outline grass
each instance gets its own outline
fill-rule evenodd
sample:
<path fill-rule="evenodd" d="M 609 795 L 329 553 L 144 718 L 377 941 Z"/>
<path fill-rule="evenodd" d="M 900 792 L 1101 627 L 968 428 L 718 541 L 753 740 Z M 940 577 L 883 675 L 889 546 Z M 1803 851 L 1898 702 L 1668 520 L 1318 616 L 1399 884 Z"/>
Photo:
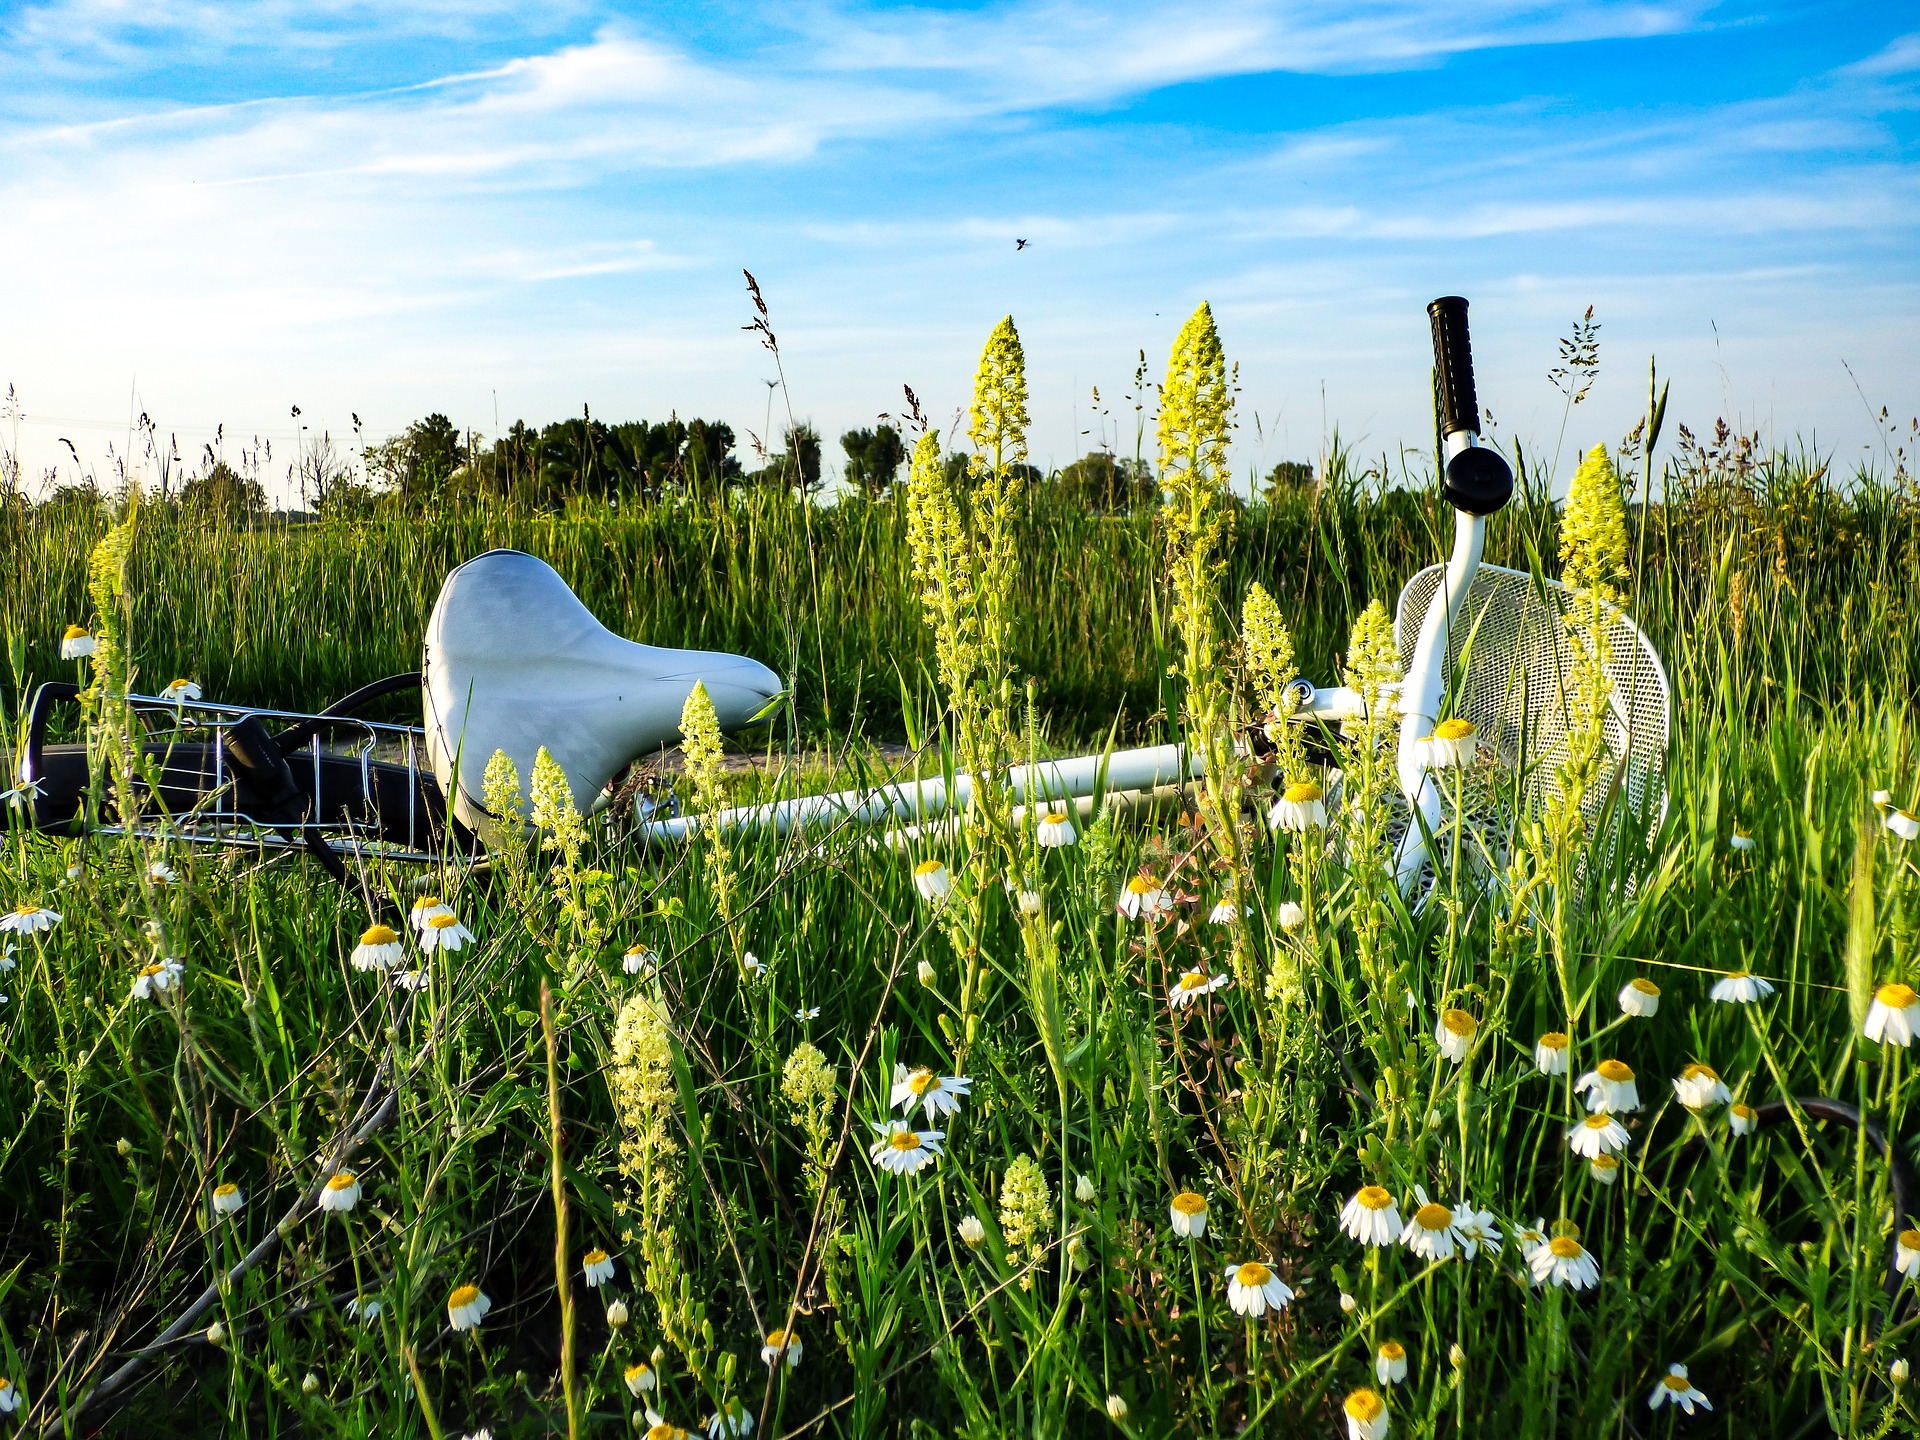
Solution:
<path fill-rule="evenodd" d="M 1017 907 L 992 896 L 979 958 L 956 955 L 903 858 L 838 835 L 808 849 L 762 837 L 662 856 L 595 822 L 578 850 L 502 850 L 485 874 L 368 869 L 344 892 L 306 864 L 103 836 L 82 844 L 7 832 L 5 900 L 51 905 L 59 925 L 17 940 L 0 1015 L 0 1366 L 25 1392 L 15 1427 L 307 1436 L 607 1435 L 743 1412 L 763 1436 L 1334 1435 L 1384 1340 L 1405 1345 L 1409 1379 L 1386 1396 L 1394 1436 L 1886 1433 L 1920 1424 L 1892 1365 L 1913 1350 L 1915 1306 L 1883 1289 L 1895 1220 L 1888 1170 L 1858 1131 L 1796 1110 L 1735 1138 L 1724 1106 L 1683 1111 L 1669 1081 L 1704 1060 L 1745 1104 L 1823 1095 L 1859 1106 L 1910 1156 L 1910 1053 L 1861 1038 L 1861 1001 L 1880 982 L 1915 980 L 1920 869 L 1868 796 L 1920 797 L 1912 715 L 1920 575 L 1913 492 L 1789 461 L 1667 473 L 1661 502 L 1635 517 L 1635 610 L 1665 655 L 1679 702 L 1665 825 L 1612 853 L 1640 882 L 1567 887 L 1573 856 L 1516 835 L 1514 886 L 1489 887 L 1469 846 L 1441 866 L 1438 904 L 1372 912 L 1367 868 L 1296 838 L 1249 832 L 1257 972 L 1236 974 L 1207 915 L 1215 890 L 1190 827 L 1096 824 L 1070 847 L 1031 853 L 1055 971 L 1032 968 Z M 199 678 L 212 696 L 303 706 L 415 663 L 421 623 L 448 565 L 503 543 L 548 557 L 614 629 L 650 640 L 747 650 L 798 676 L 797 724 L 772 740 L 937 738 L 899 510 L 854 504 L 810 518 L 766 497 L 725 508 L 538 517 L 474 510 L 361 526 L 217 531 L 143 513 L 121 619 L 145 674 Z M 1050 743 L 1149 733 L 1177 705 L 1151 519 L 1094 520 L 1039 504 L 1021 521 L 1020 666 L 1038 677 Z M 1345 468 L 1329 487 L 1241 515 L 1220 587 L 1235 598 L 1259 578 L 1288 615 L 1307 675 L 1330 680 L 1352 616 L 1442 550 L 1446 514 Z M 98 516 L 9 509 L 1 600 L 19 677 L 60 673 L 52 638 L 82 615 Z M 867 1157 L 899 1063 L 952 1073 L 961 974 L 983 959 L 968 1093 L 928 1169 L 896 1178 Z M 1367 1251 L 1339 1231 L 1340 1208 L 1367 1182 L 1492 1210 L 1502 1253 L 1426 1264 L 1401 1245 Z M 1618 1183 L 1602 1186 L 1563 1138 L 1584 1111 L 1569 1082 L 1605 1055 L 1634 1068 L 1641 1098 Z M 407 951 L 418 989 L 351 964 L 360 931 L 381 919 L 403 932 L 424 883 L 478 938 L 458 953 Z M 1517 1232 L 1538 1219 L 1576 1225 L 1601 1279 L 1584 1291 L 1523 1282 Z M 1555 511 L 1535 494 L 1497 521 L 1489 558 L 1524 568 L 1555 553 Z M 1184 925 L 1123 919 L 1113 899 L 1138 866 L 1196 899 Z M 1228 1309 L 1225 1270 L 1261 1261 L 1296 1292 L 1284 1310 L 1250 1322 Z M 269 1249 L 120 1389 L 102 1384 L 258 1246 Z M 1646 1401 L 1677 1362 L 1716 1407 L 1687 1418 Z M 1715 977 L 1746 969 L 1778 987 L 1760 1006 L 1711 1003 Z M 160 952 L 184 962 L 182 984 L 154 1001 L 130 993 L 137 970 Z M 1455 1007 L 1478 1021 L 1465 1065 L 1439 1052 L 1434 1022 Z M 1532 1046 L 1545 1029 L 1572 1033 L 1573 1074 L 1538 1076 Z M 364 1188 L 345 1216 L 319 1214 L 312 1197 L 337 1164 Z M 1167 1206 L 1184 1189 L 1210 1202 L 1205 1236 L 1177 1238 Z M 494 1302 L 477 1330 L 449 1325 L 448 1297 L 474 1283 Z M 1176 1012 L 1168 988 L 1193 967 L 1233 982 Z M 1657 1015 L 1626 1018 L 1613 998 L 1636 975 L 1660 985 Z M 805 1345 L 794 1368 L 763 1366 L 761 1344 L 780 1327 Z M 614 1280 L 588 1289 L 580 1257 L 598 1246 L 615 1257 Z M 231 1217 L 208 1203 L 222 1181 L 246 1195 Z"/>

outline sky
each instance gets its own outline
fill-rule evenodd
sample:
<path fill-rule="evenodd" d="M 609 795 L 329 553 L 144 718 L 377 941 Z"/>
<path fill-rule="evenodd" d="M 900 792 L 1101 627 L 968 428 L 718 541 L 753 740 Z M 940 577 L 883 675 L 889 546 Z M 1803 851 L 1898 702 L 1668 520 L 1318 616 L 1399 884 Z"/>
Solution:
<path fill-rule="evenodd" d="M 1650 361 L 1672 386 L 1668 426 L 1729 424 L 1853 463 L 1885 453 L 1876 413 L 1920 411 L 1919 12 L 1884 3 L 1710 4 L 1695 0 L 1297 0 L 1095 6 L 1064 0 L 918 6 L 794 0 L 776 6 L 355 0 L 52 0 L 0 11 L 0 271 L 7 293 L 0 333 L 0 441 L 21 455 L 31 484 L 127 458 L 151 480 L 138 414 L 191 471 L 211 443 L 230 461 L 271 446 L 270 481 L 322 434 L 348 453 L 432 410 L 490 436 L 519 419 L 713 417 L 762 437 L 794 415 L 829 437 L 901 411 L 908 384 L 944 432 L 966 404 L 981 344 L 1012 313 L 1027 349 L 1035 462 L 1055 466 L 1103 444 L 1128 455 L 1153 414 L 1129 398 L 1140 353 L 1156 380 L 1182 320 L 1207 300 L 1241 380 L 1235 462 L 1243 474 L 1324 453 L 1334 428 L 1365 455 L 1431 448 L 1426 301 L 1453 292 L 1470 298 L 1480 393 L 1498 436 L 1560 460 L 1626 433 L 1645 406 Z M 1549 382 L 1558 340 L 1590 305 L 1600 325 L 1600 378 L 1577 408 Z M 743 270 L 761 282 L 780 365 L 750 331 Z"/>

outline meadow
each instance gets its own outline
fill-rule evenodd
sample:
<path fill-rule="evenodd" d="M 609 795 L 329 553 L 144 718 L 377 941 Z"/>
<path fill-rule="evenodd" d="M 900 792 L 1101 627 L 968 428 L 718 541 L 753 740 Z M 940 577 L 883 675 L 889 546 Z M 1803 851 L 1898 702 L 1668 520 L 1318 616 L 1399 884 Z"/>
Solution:
<path fill-rule="evenodd" d="M 0 1426 L 31 1434 L 847 1436 L 1899 1434 L 1920 1428 L 1909 1382 L 1920 1244 L 1911 1183 L 1920 855 L 1898 822 L 1920 799 L 1912 705 L 1920 642 L 1920 498 L 1898 451 L 1856 474 L 1729 437 L 1613 446 L 1612 572 L 1566 536 L 1565 472 L 1519 449 L 1520 495 L 1491 525 L 1489 561 L 1613 585 L 1664 656 L 1676 702 L 1664 815 L 1508 802 L 1497 834 L 1452 808 L 1421 905 L 1382 877 L 1393 775 L 1385 680 L 1400 662 L 1375 610 L 1451 539 L 1426 452 L 1366 462 L 1335 446 L 1318 485 L 1245 506 L 1227 494 L 1223 371 L 1198 317 L 1168 367 L 1157 513 L 1090 517 L 1007 480 L 1025 449 L 1016 339 L 989 342 L 964 481 L 924 454 L 898 495 L 819 509 L 768 491 L 541 514 L 470 502 L 409 516 L 233 528 L 166 509 L 0 506 L 10 746 L 30 682 L 75 673 L 58 640 L 76 620 L 100 634 L 89 732 L 111 761 L 121 689 L 192 677 L 213 697 L 300 708 L 417 664 L 422 623 L 447 568 L 496 545 L 543 555 L 620 634 L 752 654 L 795 678 L 790 707 L 736 742 L 770 761 L 753 781 L 729 776 L 694 707 L 681 792 L 693 815 L 799 783 L 855 783 L 898 741 L 931 766 L 994 769 L 1030 754 L 1175 738 L 1218 758 L 1257 732 L 1292 671 L 1373 694 L 1376 717 L 1253 765 L 1215 764 L 1176 811 L 1043 822 L 991 786 L 951 840 L 893 848 L 850 830 L 790 838 L 706 829 L 684 848 L 643 847 L 623 816 L 581 817 L 549 774 L 499 775 L 489 804 L 530 824 L 480 866 L 363 864 L 345 889 L 305 862 L 142 837 L 36 837 L 8 811 L 0 1047 Z"/>

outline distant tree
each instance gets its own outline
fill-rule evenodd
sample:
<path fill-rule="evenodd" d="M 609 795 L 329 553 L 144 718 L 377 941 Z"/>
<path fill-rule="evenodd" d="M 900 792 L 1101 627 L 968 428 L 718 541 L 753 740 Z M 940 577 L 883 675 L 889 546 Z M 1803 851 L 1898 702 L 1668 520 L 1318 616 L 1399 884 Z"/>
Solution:
<path fill-rule="evenodd" d="M 405 432 L 366 450 L 368 474 L 383 484 L 409 506 L 437 497 L 466 466 L 468 448 L 464 437 L 447 416 L 436 412 L 408 426 Z"/>
<path fill-rule="evenodd" d="M 949 453 L 945 461 L 947 478 L 950 484 L 964 486 L 969 483 L 967 478 L 974 457 L 967 452 L 955 451 Z M 1016 462 L 1008 465 L 1008 473 L 1029 489 L 1045 480 L 1043 473 L 1034 465 Z"/>
<path fill-rule="evenodd" d="M 1154 503 L 1157 492 L 1150 466 L 1142 460 L 1124 459 L 1103 450 L 1089 453 L 1057 472 L 1051 483 L 1060 498 L 1096 514 L 1120 514 Z"/>
<path fill-rule="evenodd" d="M 811 493 L 819 488 L 821 481 L 822 454 L 821 437 L 811 424 L 801 423 L 789 428 L 785 437 L 786 449 L 768 456 L 766 465 L 746 478 L 754 484 Z"/>
<path fill-rule="evenodd" d="M 900 434 L 891 426 L 882 424 L 876 430 L 862 429 L 847 431 L 841 438 L 841 445 L 847 456 L 845 475 L 846 481 L 870 499 L 881 498 L 893 483 L 906 453 Z"/>
<path fill-rule="evenodd" d="M 1265 478 L 1262 494 L 1262 498 L 1271 502 L 1287 495 L 1311 488 L 1314 483 L 1314 467 L 1310 462 L 1298 461 L 1281 461 L 1274 465 Z"/>
<path fill-rule="evenodd" d="M 742 477 L 741 461 L 732 453 L 736 442 L 734 432 L 728 424 L 695 419 L 687 424 L 684 458 L 684 485 L 696 491 L 714 491 Z"/>
<path fill-rule="evenodd" d="M 188 480 L 180 491 L 179 502 L 183 513 L 204 520 L 242 521 L 263 514 L 267 507 L 265 492 L 258 479 L 236 471 L 223 461 L 216 461 L 207 471 Z"/>

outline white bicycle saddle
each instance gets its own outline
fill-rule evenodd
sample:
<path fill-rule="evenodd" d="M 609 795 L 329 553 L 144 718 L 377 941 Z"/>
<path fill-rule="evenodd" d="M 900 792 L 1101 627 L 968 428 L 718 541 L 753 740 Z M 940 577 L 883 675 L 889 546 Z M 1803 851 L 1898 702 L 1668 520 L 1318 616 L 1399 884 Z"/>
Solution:
<path fill-rule="evenodd" d="M 585 812 L 618 770 L 640 755 L 677 739 L 682 708 L 697 681 L 705 684 L 722 728 L 739 728 L 785 687 L 772 670 L 752 659 L 727 653 L 657 648 L 624 640 L 599 623 L 556 571 L 533 555 L 497 549 L 467 562 L 447 575 L 427 625 L 422 666 L 425 725 L 431 765 L 460 822 L 478 832 L 488 825 L 482 798 L 485 766 L 498 749 L 511 757 L 526 788 L 538 749 L 544 745 L 563 769 L 577 807 Z"/>

